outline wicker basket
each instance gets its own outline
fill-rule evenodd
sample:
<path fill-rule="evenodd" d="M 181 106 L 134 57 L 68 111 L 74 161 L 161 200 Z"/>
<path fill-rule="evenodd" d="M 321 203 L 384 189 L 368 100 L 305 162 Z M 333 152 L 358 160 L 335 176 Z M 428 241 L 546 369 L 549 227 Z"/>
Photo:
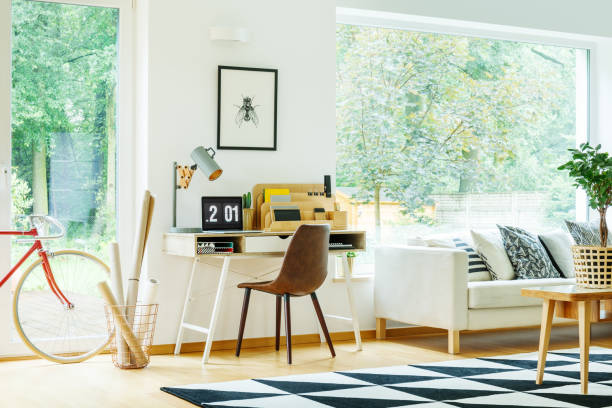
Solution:
<path fill-rule="evenodd" d="M 106 305 L 105 309 L 107 320 L 108 333 L 115 333 L 112 338 L 109 348 L 114 365 L 123 369 L 145 368 L 149 363 L 158 309 L 158 304 L 144 305 L 139 305 L 133 306 L 114 306 Z M 119 325 L 116 324 L 114 316 L 112 312 L 113 307 L 118 309 L 123 317 L 129 318 L 129 322 L 133 316 L 132 330 L 140 345 L 145 356 L 146 360 L 138 364 L 121 336 Z"/>
<path fill-rule="evenodd" d="M 572 246 L 576 285 L 587 288 L 612 288 L 612 247 L 578 246 Z"/>

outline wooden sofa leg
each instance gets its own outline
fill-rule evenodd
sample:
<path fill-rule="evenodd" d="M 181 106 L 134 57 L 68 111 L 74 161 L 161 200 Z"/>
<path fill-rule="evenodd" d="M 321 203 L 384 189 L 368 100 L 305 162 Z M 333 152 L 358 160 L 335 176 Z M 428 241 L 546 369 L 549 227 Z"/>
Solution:
<path fill-rule="evenodd" d="M 386 339 L 386 319 L 382 318 L 377 318 L 376 321 L 376 339 L 378 340 L 382 340 Z"/>
<path fill-rule="evenodd" d="M 460 351 L 460 332 L 457 330 L 448 330 L 448 353 L 451 354 L 458 354 Z"/>

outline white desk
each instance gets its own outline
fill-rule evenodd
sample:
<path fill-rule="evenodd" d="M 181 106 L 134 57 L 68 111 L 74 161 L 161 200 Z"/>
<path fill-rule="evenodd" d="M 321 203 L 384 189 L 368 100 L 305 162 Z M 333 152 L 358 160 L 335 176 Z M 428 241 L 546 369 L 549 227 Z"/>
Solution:
<path fill-rule="evenodd" d="M 181 256 L 193 258 L 192 266 L 188 284 L 174 352 L 177 356 L 180 352 L 184 330 L 188 329 L 206 334 L 206 343 L 203 355 L 202 364 L 207 364 L 218 320 L 221 301 L 229 270 L 230 258 L 237 257 L 283 257 L 290 240 L 282 237 L 292 236 L 294 232 L 230 233 L 226 234 L 208 233 L 202 233 L 164 233 L 163 238 L 162 251 L 169 255 Z M 192 287 L 193 279 L 199 260 L 210 257 L 223 258 L 223 262 L 209 327 L 202 327 L 185 321 L 186 312 L 191 300 Z M 342 255 L 345 275 L 345 281 L 351 313 L 351 317 L 347 317 L 332 315 L 324 315 L 328 318 L 335 318 L 352 322 L 358 351 L 362 349 L 360 330 L 352 289 L 352 263 L 348 263 L 347 252 L 364 252 L 366 243 L 365 231 L 339 230 L 331 230 L 330 242 L 340 242 L 353 245 L 351 249 L 330 249 L 330 255 Z M 204 241 L 228 241 L 233 243 L 234 252 L 225 254 L 197 254 L 197 243 Z"/>

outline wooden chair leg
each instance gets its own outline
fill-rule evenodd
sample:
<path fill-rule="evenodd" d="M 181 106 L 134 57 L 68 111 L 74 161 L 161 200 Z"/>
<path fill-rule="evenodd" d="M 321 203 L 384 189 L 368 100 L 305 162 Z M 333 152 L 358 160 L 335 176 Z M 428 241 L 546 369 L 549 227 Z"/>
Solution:
<path fill-rule="evenodd" d="M 448 330 L 448 353 L 451 354 L 458 354 L 460 351 L 460 332 L 457 330 Z"/>
<path fill-rule="evenodd" d="M 376 321 L 376 339 L 381 340 L 387 339 L 386 338 L 386 319 L 382 318 L 377 318 Z"/>
<path fill-rule="evenodd" d="M 287 354 L 287 358 L 288 364 L 292 364 L 292 360 L 291 337 L 291 328 L 290 305 L 290 297 L 289 293 L 284 295 L 285 313 L 285 320 L 286 336 Z"/>
<path fill-rule="evenodd" d="M 320 324 L 327 343 L 331 353 L 332 357 L 336 356 L 333 346 L 323 314 L 315 292 L 311 293 L 311 298 Z"/>
<path fill-rule="evenodd" d="M 245 326 L 249 303 L 251 290 L 250 288 L 245 288 L 245 291 L 243 303 L 239 328 L 239 331 L 235 355 L 239 358 L 241 347 Z"/>
<path fill-rule="evenodd" d="M 280 339 L 281 317 L 281 306 L 282 298 L 280 295 L 276 295 L 276 321 L 275 346 L 275 350 L 278 351 L 280 347 Z"/>

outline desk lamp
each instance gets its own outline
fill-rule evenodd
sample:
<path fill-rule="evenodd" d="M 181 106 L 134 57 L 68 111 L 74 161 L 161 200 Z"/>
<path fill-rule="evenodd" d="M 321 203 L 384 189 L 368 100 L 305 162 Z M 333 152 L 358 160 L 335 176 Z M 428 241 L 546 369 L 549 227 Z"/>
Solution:
<path fill-rule="evenodd" d="M 195 163 L 191 166 L 183 165 L 178 165 L 177 162 L 173 162 L 173 220 L 170 232 L 192 233 L 197 232 L 201 232 L 202 228 L 176 227 L 176 213 L 177 189 L 188 189 L 193 173 L 199 168 L 205 174 L 209 181 L 214 181 L 221 175 L 223 171 L 214 159 L 216 152 L 211 148 L 206 148 L 200 146 L 192 150 L 191 157 Z"/>

